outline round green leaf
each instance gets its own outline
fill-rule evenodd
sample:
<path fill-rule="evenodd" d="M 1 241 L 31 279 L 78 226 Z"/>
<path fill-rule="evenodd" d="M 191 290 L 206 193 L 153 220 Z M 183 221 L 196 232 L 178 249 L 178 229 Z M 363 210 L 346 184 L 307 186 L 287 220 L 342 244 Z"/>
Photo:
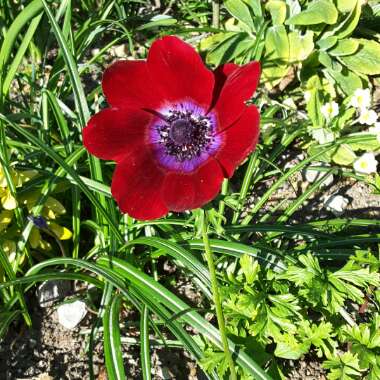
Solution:
<path fill-rule="evenodd" d="M 359 47 L 359 43 L 358 40 L 354 39 L 344 39 L 337 42 L 339 43 L 328 52 L 328 53 L 333 56 L 345 56 L 353 54 L 357 51 Z"/>
<path fill-rule="evenodd" d="M 337 20 L 338 16 L 338 12 L 332 1 L 326 0 L 316 0 L 309 3 L 307 9 L 295 15 L 289 19 L 286 23 L 296 25 L 313 25 L 322 23 L 329 24 L 335 24 Z"/>
<path fill-rule="evenodd" d="M 347 56 L 343 56 L 339 59 L 350 69 L 357 72 L 364 74 L 371 75 L 375 75 L 380 74 L 380 44 L 372 40 L 360 39 L 355 40 L 359 43 L 359 47 L 358 51 L 354 54 Z"/>
<path fill-rule="evenodd" d="M 355 160 L 357 158 L 355 153 L 354 152 L 348 144 L 342 144 L 332 156 L 333 161 L 336 163 L 340 165 L 351 165 Z"/>
<path fill-rule="evenodd" d="M 266 9 L 270 12 L 272 19 L 273 25 L 278 25 L 283 24 L 286 18 L 286 14 L 287 10 L 285 1 L 275 0 L 270 0 L 266 5 Z"/>
<path fill-rule="evenodd" d="M 291 62 L 304 61 L 312 52 L 314 48 L 314 44 L 313 39 L 314 34 L 312 31 L 308 31 L 304 34 L 298 31 L 290 32 L 288 36 L 289 40 L 289 44 L 290 54 L 289 61 Z"/>

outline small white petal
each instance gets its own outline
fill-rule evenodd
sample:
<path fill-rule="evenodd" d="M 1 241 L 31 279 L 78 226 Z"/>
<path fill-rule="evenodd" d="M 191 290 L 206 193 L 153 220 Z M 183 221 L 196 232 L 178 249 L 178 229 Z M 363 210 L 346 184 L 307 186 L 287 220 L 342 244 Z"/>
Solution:
<path fill-rule="evenodd" d="M 376 173 L 377 171 L 377 167 L 378 163 L 376 159 L 374 154 L 371 152 L 367 152 L 369 153 L 365 153 L 356 160 L 353 165 L 355 172 L 361 174 L 367 174 Z"/>
<path fill-rule="evenodd" d="M 371 96 L 370 91 L 367 87 L 367 89 L 363 89 L 357 88 L 359 89 L 356 89 L 354 94 L 352 98 L 351 97 L 350 105 L 356 108 L 361 109 L 365 109 L 370 107 L 371 103 Z"/>
<path fill-rule="evenodd" d="M 58 320 L 61 325 L 67 329 L 72 329 L 76 327 L 81 321 L 87 313 L 86 303 L 80 300 L 75 301 L 70 303 L 66 303 L 61 305 L 57 308 Z"/>
<path fill-rule="evenodd" d="M 339 105 L 334 101 L 330 101 L 332 102 L 325 103 L 325 104 L 321 106 L 321 112 L 325 119 L 329 121 L 339 114 Z"/>
<path fill-rule="evenodd" d="M 334 215 L 338 216 L 342 214 L 349 203 L 348 199 L 340 195 L 332 195 L 325 201 L 324 205 L 327 210 L 331 211 Z"/>
<path fill-rule="evenodd" d="M 373 125 L 377 122 L 377 118 L 378 118 L 377 114 L 374 110 L 362 109 L 358 120 L 360 124 Z"/>
<path fill-rule="evenodd" d="M 379 134 L 380 136 L 380 122 L 376 122 L 372 128 L 371 126 L 368 130 L 369 133 L 378 135 Z"/>

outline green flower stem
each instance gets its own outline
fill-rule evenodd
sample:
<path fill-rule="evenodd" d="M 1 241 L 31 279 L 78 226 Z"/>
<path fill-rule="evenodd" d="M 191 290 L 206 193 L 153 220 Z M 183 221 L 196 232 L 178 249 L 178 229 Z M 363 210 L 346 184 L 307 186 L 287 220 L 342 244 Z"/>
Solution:
<path fill-rule="evenodd" d="M 219 293 L 215 267 L 213 256 L 211 249 L 207 231 L 208 223 L 207 212 L 202 210 L 203 215 L 202 232 L 202 236 L 205 250 L 205 254 L 210 274 L 211 285 L 212 289 L 213 298 L 216 310 L 216 314 L 220 333 L 223 345 L 223 349 L 226 357 L 229 363 L 230 370 L 231 380 L 237 380 L 237 377 L 235 369 L 235 365 L 230 352 L 227 338 L 226 333 L 225 321 L 224 317 Z"/>

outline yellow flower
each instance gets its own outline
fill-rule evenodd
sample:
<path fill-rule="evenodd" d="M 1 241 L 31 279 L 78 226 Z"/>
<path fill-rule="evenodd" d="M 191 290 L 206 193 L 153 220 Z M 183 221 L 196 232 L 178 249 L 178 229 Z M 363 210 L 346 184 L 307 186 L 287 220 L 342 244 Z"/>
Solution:
<path fill-rule="evenodd" d="M 7 183 L 4 171 L 1 165 L 0 166 L 0 187 L 4 188 L 7 187 Z"/>
<path fill-rule="evenodd" d="M 49 227 L 60 240 L 67 240 L 71 239 L 72 235 L 72 232 L 68 229 L 53 222 L 48 222 Z"/>
<path fill-rule="evenodd" d="M 14 180 L 16 187 L 19 187 L 30 180 L 35 177 L 38 173 L 36 170 L 27 170 L 25 171 L 19 171 L 15 173 L 15 177 Z"/>
<path fill-rule="evenodd" d="M 0 213 L 0 232 L 6 229 L 12 220 L 13 215 L 13 211 L 11 210 L 2 210 Z"/>
<path fill-rule="evenodd" d="M 44 206 L 45 206 L 43 210 L 43 216 L 50 219 L 56 219 L 57 216 L 62 215 L 66 213 L 66 211 L 64 207 L 59 201 L 52 197 L 48 197 L 48 198 Z"/>
<path fill-rule="evenodd" d="M 66 213 L 66 211 L 64 207 L 59 201 L 52 197 L 48 197 L 46 201 L 42 212 L 42 216 L 48 219 L 56 219 L 57 217 Z M 27 195 L 23 198 L 22 203 L 27 207 L 29 214 L 34 207 L 40 196 L 39 192 L 35 192 Z"/>
<path fill-rule="evenodd" d="M 0 188 L 0 200 L 2 205 L 4 209 L 8 210 L 12 210 L 16 208 L 17 206 L 17 202 L 15 198 L 12 195 L 9 189 L 10 188 Z"/>
<path fill-rule="evenodd" d="M 40 232 L 37 227 L 33 227 L 29 236 L 29 242 L 32 248 L 35 249 L 39 248 L 40 249 L 44 251 L 48 251 L 51 249 L 51 245 L 48 241 L 43 240 Z"/>
<path fill-rule="evenodd" d="M 2 244 L 3 251 L 8 255 L 8 259 L 11 265 L 15 262 L 16 259 L 17 247 L 15 242 L 11 240 L 5 240 Z"/>

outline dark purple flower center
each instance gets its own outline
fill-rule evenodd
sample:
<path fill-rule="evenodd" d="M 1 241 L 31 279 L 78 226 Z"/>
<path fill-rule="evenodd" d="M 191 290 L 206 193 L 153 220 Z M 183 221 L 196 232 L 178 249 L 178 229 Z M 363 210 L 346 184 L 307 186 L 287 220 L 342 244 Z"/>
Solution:
<path fill-rule="evenodd" d="M 182 162 L 198 157 L 209 150 L 214 140 L 213 127 L 212 123 L 209 117 L 205 116 L 195 115 L 190 111 L 186 110 L 171 110 L 166 118 L 165 123 L 156 126 L 159 137 L 159 142 L 164 148 L 166 154 L 175 158 L 177 161 Z"/>
<path fill-rule="evenodd" d="M 189 144 L 192 142 L 192 131 L 193 127 L 191 123 L 190 123 L 185 119 L 178 119 L 171 123 L 169 134 L 170 139 L 174 142 L 173 143 L 178 145 Z"/>

